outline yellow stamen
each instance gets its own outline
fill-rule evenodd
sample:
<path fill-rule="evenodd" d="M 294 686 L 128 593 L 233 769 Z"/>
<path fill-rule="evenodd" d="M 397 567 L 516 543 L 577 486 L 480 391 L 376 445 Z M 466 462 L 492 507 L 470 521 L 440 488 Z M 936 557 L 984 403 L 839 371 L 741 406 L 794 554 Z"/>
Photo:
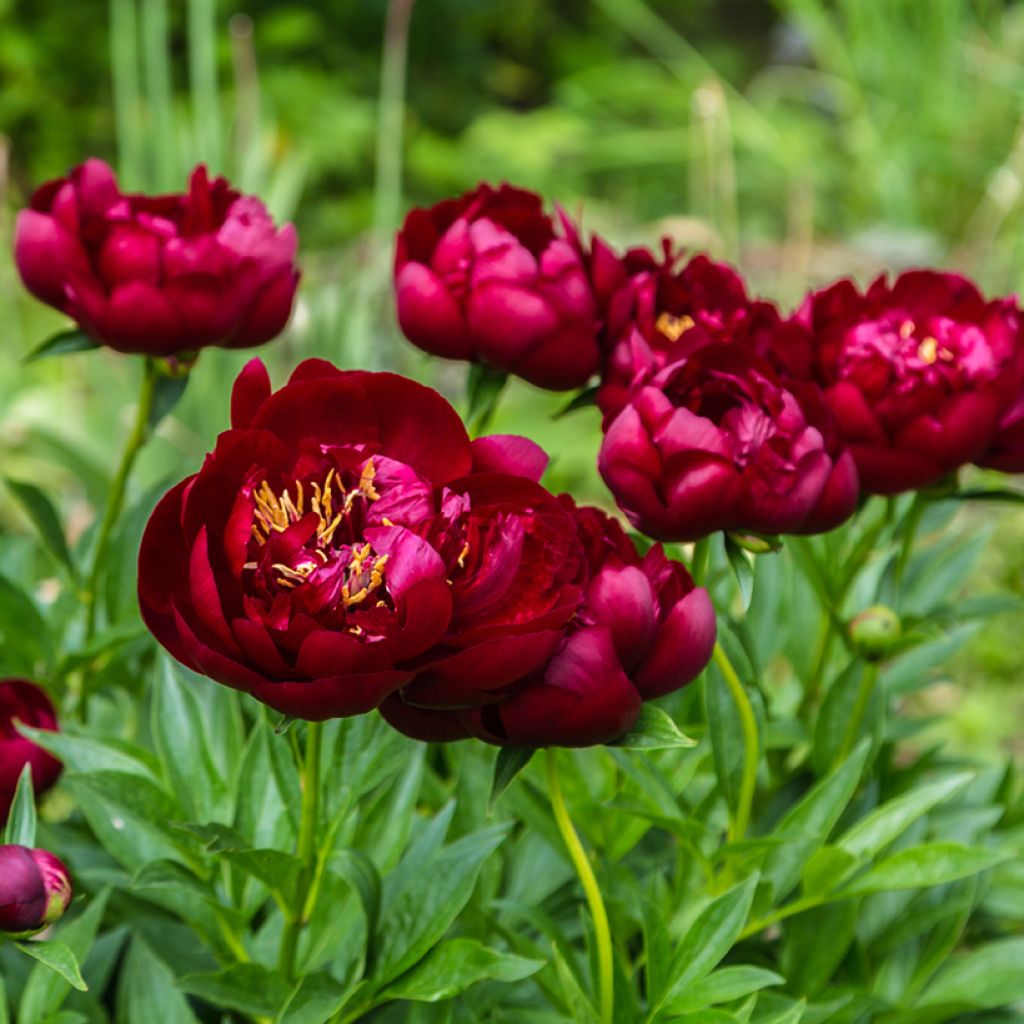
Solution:
<path fill-rule="evenodd" d="M 672 343 L 676 342 L 682 335 L 695 326 L 695 322 L 692 317 L 685 315 L 677 317 L 667 312 L 662 312 L 658 317 L 655 324 L 655 328 Z"/>
<path fill-rule="evenodd" d="M 899 334 L 902 340 L 908 340 L 914 333 L 916 329 L 916 326 L 913 321 L 908 319 L 902 323 L 899 329 Z"/>
<path fill-rule="evenodd" d="M 359 490 L 369 501 L 375 501 L 379 499 L 380 495 L 376 490 L 374 486 L 376 471 L 373 461 L 371 459 L 366 462 L 361 473 L 359 485 Z"/>
<path fill-rule="evenodd" d="M 470 546 L 468 541 L 464 546 L 457 559 L 457 563 L 460 568 L 465 568 L 465 561 L 470 551 Z"/>
<path fill-rule="evenodd" d="M 930 365 L 936 362 L 938 355 L 938 342 L 934 337 L 928 336 L 920 344 L 918 348 L 918 356 L 925 363 Z"/>

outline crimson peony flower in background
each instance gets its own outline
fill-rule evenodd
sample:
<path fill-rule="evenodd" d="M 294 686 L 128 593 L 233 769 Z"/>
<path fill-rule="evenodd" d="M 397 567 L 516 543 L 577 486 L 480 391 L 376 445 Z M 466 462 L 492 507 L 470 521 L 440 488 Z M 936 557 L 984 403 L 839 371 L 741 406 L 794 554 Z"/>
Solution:
<path fill-rule="evenodd" d="M 186 194 L 151 196 L 121 193 L 112 170 L 102 160 L 90 159 L 64 178 L 45 183 L 32 197 L 30 208 L 18 214 L 14 256 L 25 285 L 36 297 L 70 316 L 96 341 L 122 352 L 167 356 L 212 345 L 239 348 L 263 344 L 281 332 L 288 321 L 299 276 L 294 263 L 297 239 L 291 224 L 278 230 L 259 199 L 239 194 L 221 177 L 211 181 L 204 166 L 195 168 Z"/>
<path fill-rule="evenodd" d="M 1015 358 L 1019 333 L 1019 312 L 1014 299 L 986 301 L 971 282 L 956 274 L 919 270 L 901 274 L 892 284 L 880 277 L 863 294 L 849 281 L 841 281 L 808 297 L 794 320 L 794 329 L 780 336 L 771 356 L 787 375 L 818 381 L 837 420 L 841 436 L 857 463 L 862 488 L 869 493 L 892 494 L 928 486 L 967 462 L 988 460 L 988 464 L 1011 468 L 1017 464 L 1000 447 L 1015 448 L 1016 429 L 1011 421 L 1001 442 L 994 440 L 996 429 L 1019 390 L 1020 374 Z"/>
<path fill-rule="evenodd" d="M 696 587 L 682 564 L 668 560 L 658 545 L 641 558 L 619 525 L 597 509 L 577 506 L 565 495 L 558 501 L 574 524 L 586 578 L 582 602 L 548 664 L 513 683 L 491 688 L 450 686 L 442 692 L 430 682 L 413 681 L 382 705 L 383 716 L 400 731 L 419 739 L 445 741 L 473 736 L 497 745 L 528 746 L 585 746 L 614 740 L 632 728 L 643 702 L 673 691 L 692 681 L 705 668 L 715 644 L 715 615 L 705 590 Z"/>
<path fill-rule="evenodd" d="M 572 225 L 560 234 L 552 217 L 544 213 L 540 196 L 505 184 L 496 189 L 483 183 L 473 191 L 430 208 L 411 210 L 397 238 L 395 277 L 398 321 L 405 335 L 418 347 L 438 357 L 478 362 L 552 390 L 568 390 L 583 386 L 598 369 L 599 359 L 595 297 Z"/>
<path fill-rule="evenodd" d="M 62 772 L 62 766 L 54 757 L 18 732 L 17 724 L 57 732 L 58 726 L 56 712 L 48 696 L 39 686 L 21 679 L 0 679 L 0 825 L 7 820 L 20 776 L 26 763 L 31 766 L 34 791 L 38 796 L 53 787 Z"/>
<path fill-rule="evenodd" d="M 37 932 L 58 920 L 66 910 L 72 898 L 72 885 L 67 869 L 57 857 L 48 851 L 15 845 L 0 845 L 0 932 L 22 937 Z"/>
<path fill-rule="evenodd" d="M 851 456 L 840 449 L 830 432 L 828 418 L 810 386 L 786 387 L 765 360 L 746 348 L 730 344 L 710 344 L 635 386 L 626 405 L 608 426 L 599 457 L 599 471 L 628 518 L 641 531 L 660 540 L 692 541 L 720 530 L 743 530 L 767 534 L 820 532 L 834 527 L 853 514 L 858 496 L 857 475 Z"/>
<path fill-rule="evenodd" d="M 661 260 L 645 248 L 629 250 L 621 261 L 622 277 L 607 302 L 604 335 L 607 352 L 597 402 L 608 421 L 627 403 L 629 391 L 639 373 L 653 374 L 713 342 L 745 344 L 756 347 L 762 335 L 777 329 L 781 319 L 777 310 L 770 302 L 750 299 L 741 276 L 731 267 L 699 254 L 684 263 L 682 252 L 673 252 L 670 240 L 665 240 Z"/>

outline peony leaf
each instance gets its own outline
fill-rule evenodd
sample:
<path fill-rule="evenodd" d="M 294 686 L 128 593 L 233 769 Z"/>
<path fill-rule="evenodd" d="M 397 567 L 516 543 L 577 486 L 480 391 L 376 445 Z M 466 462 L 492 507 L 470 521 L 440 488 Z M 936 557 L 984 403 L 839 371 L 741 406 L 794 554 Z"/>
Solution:
<path fill-rule="evenodd" d="M 471 434 L 478 435 L 485 431 L 497 407 L 498 402 L 507 382 L 509 374 L 491 369 L 481 364 L 473 363 L 469 369 L 467 380 L 468 406 L 466 422 Z"/>
<path fill-rule="evenodd" d="M 636 722 L 630 731 L 608 745 L 630 749 L 647 749 L 692 748 L 698 745 L 698 741 L 687 736 L 681 731 L 676 723 L 664 710 L 651 704 L 644 704 Z"/>
<path fill-rule="evenodd" d="M 31 766 L 26 762 L 20 773 L 14 798 L 10 808 L 4 835 L 4 843 L 33 848 L 35 844 L 37 821 Z"/>
<path fill-rule="evenodd" d="M 70 552 L 57 511 L 46 494 L 33 484 L 5 477 L 6 486 L 31 522 L 45 548 L 52 558 L 74 578 L 77 571 Z"/>
<path fill-rule="evenodd" d="M 62 942 L 55 941 L 16 942 L 18 948 L 64 978 L 71 986 L 81 991 L 88 991 L 88 987 L 82 977 L 78 962 L 72 950 Z"/>
<path fill-rule="evenodd" d="M 537 751 L 533 748 L 515 747 L 501 747 L 496 759 L 491 791 L 488 803 L 488 815 L 492 812 L 497 799 L 501 796 L 515 778 L 529 762 Z"/>
<path fill-rule="evenodd" d="M 28 364 L 44 358 L 92 350 L 101 347 L 99 343 L 76 327 L 58 332 L 42 342 L 23 357 L 23 363 Z"/>

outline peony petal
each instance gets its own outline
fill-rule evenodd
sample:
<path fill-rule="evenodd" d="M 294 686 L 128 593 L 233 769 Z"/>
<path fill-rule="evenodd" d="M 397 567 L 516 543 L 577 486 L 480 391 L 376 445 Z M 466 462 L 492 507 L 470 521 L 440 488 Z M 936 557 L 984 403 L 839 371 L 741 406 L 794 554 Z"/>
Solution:
<path fill-rule="evenodd" d="M 471 441 L 473 468 L 474 473 L 499 472 L 523 477 L 539 483 L 548 465 L 549 457 L 542 447 L 529 439 L 518 435 L 488 435 Z"/>
<path fill-rule="evenodd" d="M 271 396 L 271 381 L 265 364 L 257 357 L 246 363 L 233 384 L 231 396 L 231 424 L 234 429 L 243 429 L 249 427 L 260 407 Z"/>
<path fill-rule="evenodd" d="M 715 643 L 717 626 L 714 609 L 707 593 L 702 587 L 691 591 L 671 609 L 661 624 L 646 656 L 633 674 L 634 684 L 645 700 L 663 696 L 693 681 L 703 670 L 710 660 Z"/>

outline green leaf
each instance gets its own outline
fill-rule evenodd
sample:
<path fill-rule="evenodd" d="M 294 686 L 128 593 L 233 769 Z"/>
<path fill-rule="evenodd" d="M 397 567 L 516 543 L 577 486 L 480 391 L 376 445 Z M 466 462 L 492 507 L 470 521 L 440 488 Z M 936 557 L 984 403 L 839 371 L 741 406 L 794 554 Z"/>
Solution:
<path fill-rule="evenodd" d="M 82 977 L 78 962 L 72 950 L 62 942 L 55 941 L 16 942 L 19 949 L 62 977 L 73 987 L 81 991 L 87 991 L 88 987 Z"/>
<path fill-rule="evenodd" d="M 780 969 L 785 973 L 788 991 L 810 997 L 815 996 L 826 987 L 853 943 L 860 905 L 858 900 L 842 900 L 809 910 L 790 919 L 785 927 Z"/>
<path fill-rule="evenodd" d="M 753 592 L 754 579 L 753 558 L 728 534 L 724 534 L 725 551 L 740 591 L 742 603 L 745 610 L 749 608 Z"/>
<path fill-rule="evenodd" d="M 197 1019 L 193 1013 L 186 998 L 175 986 L 173 973 L 142 939 L 135 937 L 131 943 L 120 971 L 117 994 L 118 1024 L 196 1024 Z"/>
<path fill-rule="evenodd" d="M 177 985 L 180 990 L 200 998 L 219 1008 L 235 1011 L 253 1016 L 275 1017 L 289 998 L 291 989 L 282 975 L 258 964 L 250 963 L 235 965 L 213 973 L 189 974 L 179 979 Z"/>
<path fill-rule="evenodd" d="M 951 496 L 957 500 L 967 501 L 994 502 L 1018 504 L 1024 504 L 1024 492 L 1003 488 L 993 489 L 975 489 L 963 490 Z"/>
<path fill-rule="evenodd" d="M 1024 999 L 1024 938 L 1017 937 L 992 942 L 978 947 L 968 954 L 952 958 L 939 972 L 920 998 L 917 1005 L 923 1007 L 947 1005 L 981 1009 L 1007 1008 Z"/>
<path fill-rule="evenodd" d="M 353 990 L 345 988 L 326 971 L 321 971 L 304 977 L 286 1005 L 282 1008 L 276 1020 L 281 1024 L 323 1024 L 334 1020 L 339 1011 L 348 1003 Z"/>
<path fill-rule="evenodd" d="M 466 836 L 415 863 L 412 870 L 402 871 L 402 866 L 384 882 L 384 901 L 377 953 L 377 981 L 382 984 L 392 980 L 416 964 L 441 938 L 469 900 L 484 862 L 506 837 L 508 826 L 495 826 Z M 403 884 L 396 891 L 394 878 L 398 874 Z"/>
<path fill-rule="evenodd" d="M 299 899 L 299 885 L 302 874 L 302 864 L 295 856 L 273 849 L 254 849 L 232 850 L 228 849 L 219 852 L 219 858 L 235 866 L 264 884 L 272 893 L 276 894 L 285 906 L 294 907 Z"/>
<path fill-rule="evenodd" d="M 31 765 L 26 763 L 21 771 L 5 828 L 4 839 L 5 844 L 19 845 L 32 849 L 35 845 L 37 818 Z"/>
<path fill-rule="evenodd" d="M 943 884 L 978 874 L 1015 857 L 1014 852 L 967 846 L 957 843 L 937 842 L 902 850 L 883 860 L 847 885 L 842 891 L 844 895 L 856 895 L 922 888 Z"/>
<path fill-rule="evenodd" d="M 480 981 L 493 980 L 508 983 L 520 981 L 534 974 L 544 966 L 544 961 L 525 958 L 489 949 L 476 940 L 461 938 L 448 941 L 435 948 L 424 960 L 386 989 L 383 994 L 385 998 L 427 1002 L 434 1002 L 454 997 Z"/>
<path fill-rule="evenodd" d="M 824 845 L 811 856 L 804 869 L 802 876 L 802 888 L 805 896 L 809 897 L 828 893 L 839 885 L 848 875 L 856 863 L 856 858 L 843 848 L 833 845 Z"/>
<path fill-rule="evenodd" d="M 762 880 L 771 883 L 774 901 L 778 903 L 793 889 L 810 857 L 825 843 L 857 788 L 869 751 L 869 744 L 863 741 L 844 763 L 810 790 L 805 797 L 786 813 L 774 829 L 775 835 L 789 840 L 769 850 L 762 869 Z"/>
<path fill-rule="evenodd" d="M 759 875 L 753 874 L 708 904 L 698 915 L 675 951 L 669 974 L 670 981 L 668 991 L 661 1003 L 671 1005 L 677 998 L 681 998 L 687 988 L 710 973 L 734 945 L 747 921 Z"/>
<path fill-rule="evenodd" d="M 663 710 L 649 703 L 645 703 L 635 724 L 628 733 L 614 741 L 611 745 L 628 749 L 648 749 L 692 748 L 697 746 L 697 741 L 685 735 L 679 728 L 675 721 Z"/>
<path fill-rule="evenodd" d="M 372 861 L 361 851 L 353 849 L 343 849 L 335 852 L 331 857 L 330 866 L 354 891 L 358 897 L 367 923 L 368 946 L 372 950 L 379 923 L 382 897 L 382 885 L 380 875 Z"/>
<path fill-rule="evenodd" d="M 702 684 L 705 713 L 715 769 L 721 792 L 731 810 L 735 811 L 738 804 L 744 767 L 744 754 L 746 743 L 740 711 L 717 664 L 713 662 L 708 667 Z"/>
<path fill-rule="evenodd" d="M 100 344 L 76 327 L 64 330 L 53 335 L 38 345 L 22 358 L 23 363 L 28 364 L 44 358 L 91 350 L 99 348 Z"/>
<path fill-rule="evenodd" d="M 766 987 L 784 984 L 786 979 L 775 973 L 757 966 L 737 965 L 722 968 L 692 983 L 687 990 L 666 1004 L 662 1011 L 672 1014 L 698 1010 L 745 997 Z"/>
<path fill-rule="evenodd" d="M 600 390 L 600 385 L 595 385 L 581 390 L 564 406 L 555 413 L 552 418 L 558 420 L 573 412 L 586 408 L 597 406 L 597 395 Z"/>
<path fill-rule="evenodd" d="M 490 814 L 497 800 L 504 792 L 519 773 L 529 762 L 536 752 L 536 748 L 512 747 L 503 747 L 499 749 L 495 763 L 494 774 L 488 804 L 488 813 Z"/>
<path fill-rule="evenodd" d="M 178 795 L 190 817 L 202 820 L 221 820 L 230 814 L 233 802 L 229 784 L 222 775 L 210 746 L 206 716 L 192 687 L 217 686 L 212 681 L 198 676 L 188 682 L 169 657 L 162 656 L 153 695 L 151 728 L 164 771 L 172 791 Z"/>
<path fill-rule="evenodd" d="M 857 859 L 873 857 L 902 834 L 916 821 L 937 805 L 965 788 L 976 776 L 972 773 L 958 773 L 949 777 L 919 786 L 883 804 L 851 827 L 837 840 L 837 844 Z"/>
<path fill-rule="evenodd" d="M 30 972 L 19 1006 L 18 1024 L 39 1024 L 55 1015 L 72 989 L 72 983 L 61 973 L 57 973 L 51 966 L 40 963 Z M 94 943 L 106 906 L 110 890 L 105 890 L 92 900 L 84 913 L 59 928 L 55 941 L 66 946 L 78 964 L 84 963 Z"/>
<path fill-rule="evenodd" d="M 19 586 L 0 575 L 0 672 L 7 676 L 20 675 L 31 677 L 45 674 L 45 667 L 53 655 L 53 640 L 49 627 L 31 598 Z"/>
<path fill-rule="evenodd" d="M 33 525 L 43 545 L 52 558 L 74 578 L 77 571 L 71 555 L 58 513 L 46 494 L 32 483 L 15 480 L 9 477 L 4 477 L 7 487 Z"/>
<path fill-rule="evenodd" d="M 823 775 L 831 769 L 843 752 L 851 749 L 865 734 L 871 738 L 872 749 L 877 749 L 881 741 L 884 722 L 884 702 L 881 689 L 874 675 L 877 671 L 877 667 L 867 665 L 861 658 L 855 658 L 829 687 L 818 715 L 815 727 L 812 761 L 817 774 Z M 860 720 L 861 735 L 850 735 L 856 725 L 857 706 L 864 698 L 863 687 L 871 686 Z"/>
<path fill-rule="evenodd" d="M 159 424 L 173 409 L 185 392 L 191 375 L 187 373 L 179 376 L 168 376 L 161 374 L 157 376 L 154 387 L 154 392 L 147 427 L 150 431 L 154 430 Z"/>
<path fill-rule="evenodd" d="M 557 944 L 552 944 L 552 957 L 566 1007 L 569 1011 L 571 1020 L 577 1024 L 601 1024 L 601 1020 L 596 1009 L 582 988 L 574 972 Z"/>
<path fill-rule="evenodd" d="M 466 421 L 472 434 L 478 434 L 485 429 L 497 406 L 500 396 L 506 385 L 509 375 L 502 371 L 497 371 L 478 363 L 472 363 L 468 369 L 467 386 L 469 405 Z"/>

